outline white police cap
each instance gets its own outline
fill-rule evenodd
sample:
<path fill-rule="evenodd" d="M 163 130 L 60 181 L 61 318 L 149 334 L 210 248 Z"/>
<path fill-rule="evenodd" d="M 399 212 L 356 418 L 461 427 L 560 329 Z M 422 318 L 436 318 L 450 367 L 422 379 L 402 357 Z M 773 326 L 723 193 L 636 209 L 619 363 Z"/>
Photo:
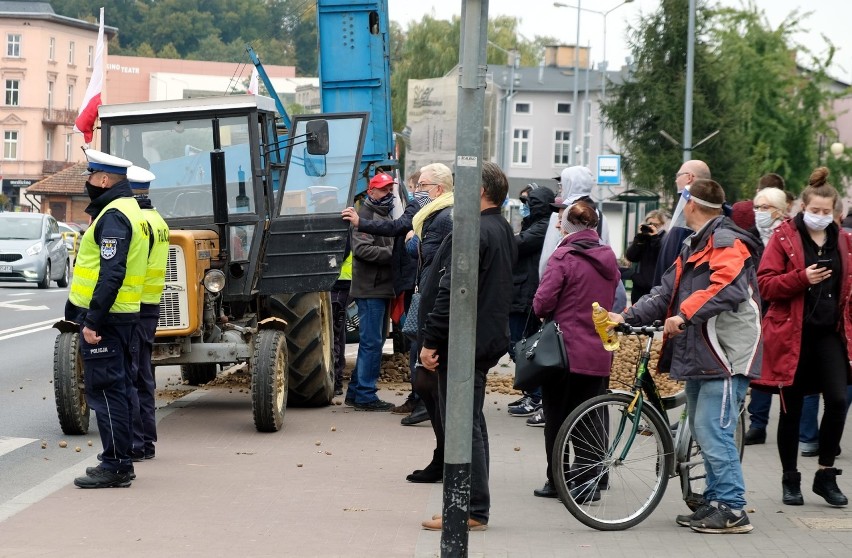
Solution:
<path fill-rule="evenodd" d="M 150 188 L 150 184 L 156 177 L 152 172 L 139 166 L 134 165 L 127 168 L 127 179 L 130 184 L 132 189 L 137 190 Z"/>
<path fill-rule="evenodd" d="M 86 149 L 85 152 L 88 162 L 88 168 L 82 175 L 89 175 L 95 172 L 103 172 L 122 175 L 126 175 L 127 169 L 133 165 L 131 161 L 124 159 L 93 149 Z"/>

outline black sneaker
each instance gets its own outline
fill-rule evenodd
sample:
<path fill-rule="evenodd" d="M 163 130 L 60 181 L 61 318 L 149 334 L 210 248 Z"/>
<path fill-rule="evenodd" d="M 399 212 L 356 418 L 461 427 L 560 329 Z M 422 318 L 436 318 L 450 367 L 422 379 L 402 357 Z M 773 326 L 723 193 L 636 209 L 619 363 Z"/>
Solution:
<path fill-rule="evenodd" d="M 351 407 L 355 407 L 355 403 L 354 398 L 345 398 L 344 401 L 344 405 Z"/>
<path fill-rule="evenodd" d="M 546 424 L 543 408 L 540 408 L 534 415 L 528 418 L 526 422 L 527 426 L 536 427 L 544 427 Z"/>
<path fill-rule="evenodd" d="M 751 532 L 753 528 L 747 515 L 744 510 L 740 510 L 740 515 L 736 515 L 729 506 L 723 503 L 719 503 L 717 507 L 705 518 L 695 520 L 690 523 L 690 528 L 694 531 L 701 533 L 716 534 L 731 534 L 746 533 Z"/>
<path fill-rule="evenodd" d="M 704 519 L 717 509 L 710 504 L 704 502 L 696 511 L 691 514 L 678 515 L 676 518 L 676 523 L 681 526 L 690 527 L 691 521 Z"/>
<path fill-rule="evenodd" d="M 421 400 L 411 413 L 401 419 L 401 425 L 410 426 L 431 420 L 429 416 L 424 403 Z"/>
<path fill-rule="evenodd" d="M 92 468 L 87 468 L 86 472 L 86 476 L 75 478 L 74 483 L 77 487 L 84 488 L 100 488 L 123 487 L 130 487 L 132 479 L 129 472 L 113 472 L 99 466 Z"/>
<path fill-rule="evenodd" d="M 508 412 L 511 416 L 523 417 L 532 415 L 542 408 L 541 399 L 536 400 L 531 397 L 527 397 L 524 402 L 517 406 L 509 407 Z"/>
<path fill-rule="evenodd" d="M 90 475 L 95 472 L 98 468 L 99 467 L 87 467 L 86 470 L 86 475 Z M 126 472 L 129 474 L 131 480 L 135 480 L 136 476 L 135 471 L 131 469 L 131 470 Z"/>
<path fill-rule="evenodd" d="M 354 410 L 365 411 L 387 412 L 394 407 L 393 403 L 388 402 L 377 399 L 377 400 L 362 404 L 357 403 L 353 403 Z"/>
<path fill-rule="evenodd" d="M 525 395 L 520 398 L 508 404 L 507 408 L 516 407 L 520 405 L 526 401 L 529 397 Z"/>

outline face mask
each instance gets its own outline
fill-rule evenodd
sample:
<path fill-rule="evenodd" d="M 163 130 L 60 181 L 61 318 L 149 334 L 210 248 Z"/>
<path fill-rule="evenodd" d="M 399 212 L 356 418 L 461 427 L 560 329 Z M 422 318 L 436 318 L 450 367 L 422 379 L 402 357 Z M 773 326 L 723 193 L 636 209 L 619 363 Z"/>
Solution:
<path fill-rule="evenodd" d="M 417 204 L 422 208 L 423 207 L 432 201 L 431 197 L 430 197 L 428 192 L 424 191 L 414 192 L 414 199 Z"/>
<path fill-rule="evenodd" d="M 390 207 L 393 205 L 394 197 L 393 193 L 390 192 L 378 200 L 373 201 L 374 205 L 384 207 Z"/>
<path fill-rule="evenodd" d="M 833 222 L 833 215 L 819 215 L 807 212 L 804 215 L 804 223 L 806 227 L 812 230 L 819 231 L 824 230 L 829 224 Z"/>
<path fill-rule="evenodd" d="M 756 211 L 755 214 L 755 222 L 756 226 L 760 229 L 768 229 L 774 224 L 777 219 L 773 218 L 772 211 Z"/>
<path fill-rule="evenodd" d="M 102 188 L 92 184 L 87 181 L 85 185 L 88 196 L 93 201 L 99 197 L 103 194 L 109 189 L 105 188 Z"/>
<path fill-rule="evenodd" d="M 527 204 L 523 204 L 520 208 L 520 214 L 522 218 L 527 218 L 530 214 L 530 210 L 528 205 Z"/>

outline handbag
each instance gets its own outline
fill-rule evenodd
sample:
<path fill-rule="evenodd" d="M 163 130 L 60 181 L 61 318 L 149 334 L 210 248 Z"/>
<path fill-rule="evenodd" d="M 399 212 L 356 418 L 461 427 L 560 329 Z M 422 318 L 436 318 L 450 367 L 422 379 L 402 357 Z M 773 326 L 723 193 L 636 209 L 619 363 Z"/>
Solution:
<path fill-rule="evenodd" d="M 402 332 L 407 335 L 414 337 L 416 337 L 418 332 L 418 328 L 419 310 L 421 294 L 415 289 L 411 299 L 402 328 Z"/>
<path fill-rule="evenodd" d="M 545 321 L 537 332 L 517 342 L 515 346 L 515 371 L 514 388 L 523 391 L 531 391 L 552 379 L 566 373 L 568 368 L 568 361 L 563 338 L 559 324 L 555 321 L 550 319 Z"/>

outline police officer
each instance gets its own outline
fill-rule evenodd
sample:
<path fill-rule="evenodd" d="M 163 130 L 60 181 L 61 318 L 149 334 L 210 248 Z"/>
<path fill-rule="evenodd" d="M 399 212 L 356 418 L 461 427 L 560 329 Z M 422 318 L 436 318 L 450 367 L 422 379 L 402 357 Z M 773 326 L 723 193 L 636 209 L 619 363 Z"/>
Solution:
<path fill-rule="evenodd" d="M 139 349 L 134 360 L 132 373 L 135 388 L 132 401 L 133 409 L 133 441 L 131 455 L 133 462 L 156 457 L 154 444 L 157 440 L 155 413 L 155 397 L 156 383 L 151 358 L 155 334 L 158 323 L 160 308 L 159 303 L 164 288 L 169 249 L 169 228 L 148 197 L 150 183 L 155 179 L 155 175 L 146 169 L 134 165 L 127 170 L 127 178 L 137 202 L 149 226 L 148 251 L 147 266 L 141 300 L 139 325 L 135 329 L 136 339 Z"/>
<path fill-rule="evenodd" d="M 82 488 L 127 487 L 135 476 L 131 459 L 132 438 L 131 401 L 133 386 L 131 374 L 132 354 L 136 349 L 133 336 L 140 314 L 140 307 L 148 257 L 148 224 L 134 197 L 125 175 L 132 162 L 92 149 L 86 151 L 88 162 L 86 189 L 91 202 L 85 211 L 94 219 L 81 240 L 65 314 L 65 319 L 80 324 L 80 349 L 84 370 L 84 381 L 88 405 L 95 411 L 103 448 L 101 465 L 86 469 L 86 475 L 75 479 L 74 484 Z"/>

